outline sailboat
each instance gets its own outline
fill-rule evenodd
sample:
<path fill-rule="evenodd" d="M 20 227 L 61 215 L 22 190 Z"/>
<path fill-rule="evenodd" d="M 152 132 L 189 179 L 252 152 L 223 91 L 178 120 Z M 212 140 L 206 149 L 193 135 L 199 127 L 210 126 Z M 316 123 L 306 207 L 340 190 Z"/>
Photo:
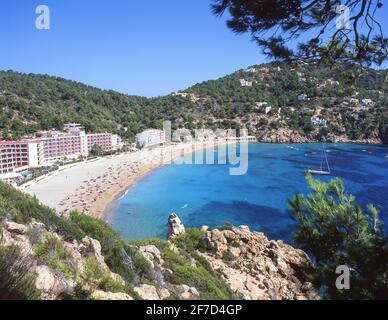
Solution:
<path fill-rule="evenodd" d="M 331 171 L 328 159 L 326 150 L 324 145 L 322 146 L 321 165 L 320 170 L 312 170 L 310 169 L 306 171 L 306 172 L 310 174 L 321 175 L 331 175 Z M 326 163 L 326 168 L 324 168 L 324 166 Z"/>

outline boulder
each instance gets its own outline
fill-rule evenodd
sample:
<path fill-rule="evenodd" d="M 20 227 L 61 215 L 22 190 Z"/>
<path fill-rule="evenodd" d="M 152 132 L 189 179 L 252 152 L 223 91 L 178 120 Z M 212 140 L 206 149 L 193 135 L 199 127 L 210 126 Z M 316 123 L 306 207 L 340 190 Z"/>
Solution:
<path fill-rule="evenodd" d="M 40 231 L 40 233 L 42 233 L 47 230 L 46 225 L 43 223 L 35 219 L 31 219 L 31 221 L 29 225 L 30 228 L 32 229 L 36 229 Z"/>
<path fill-rule="evenodd" d="M 158 294 L 161 300 L 163 300 L 169 298 L 171 295 L 169 291 L 165 288 L 162 288 L 158 290 Z"/>
<path fill-rule="evenodd" d="M 82 244 L 86 246 L 88 251 L 93 254 L 97 261 L 101 270 L 109 273 L 110 271 L 109 267 L 106 265 L 105 260 L 101 252 L 101 245 L 99 241 L 94 239 L 87 236 L 86 237 L 82 239 Z"/>
<path fill-rule="evenodd" d="M 125 293 L 118 293 L 106 292 L 98 290 L 96 290 L 91 294 L 91 298 L 94 300 L 115 300 L 122 301 L 133 300 L 133 298 L 127 294 Z"/>
<path fill-rule="evenodd" d="M 228 251 L 234 255 L 232 256 L 238 257 L 241 253 L 241 251 L 239 247 L 229 247 Z"/>
<path fill-rule="evenodd" d="M 237 236 L 234 232 L 229 230 L 225 230 L 223 233 L 224 237 L 226 238 L 228 242 L 230 242 L 236 239 L 237 237 Z"/>
<path fill-rule="evenodd" d="M 147 245 L 149 246 L 145 246 L 139 247 L 139 253 L 145 253 L 149 254 L 148 256 L 152 257 L 152 259 L 156 258 L 159 262 L 160 261 L 162 260 L 161 255 L 161 253 L 159 249 L 154 245 Z"/>
<path fill-rule="evenodd" d="M 65 277 L 47 266 L 44 265 L 36 267 L 36 280 L 35 282 L 36 288 L 42 292 L 42 298 L 48 300 L 52 300 L 61 299 L 65 295 L 72 293 L 76 285 L 74 281 L 66 279 Z"/>
<path fill-rule="evenodd" d="M 227 244 L 226 238 L 224 237 L 224 233 L 217 229 L 213 229 L 211 232 L 211 239 L 212 241 L 217 243 L 218 244 Z"/>
<path fill-rule="evenodd" d="M 194 287 L 190 287 L 189 291 L 193 296 L 198 297 L 200 296 L 200 294 L 196 288 Z"/>
<path fill-rule="evenodd" d="M 209 230 L 209 226 L 203 225 L 205 226 L 202 226 L 200 230 L 203 232 L 207 232 Z"/>
<path fill-rule="evenodd" d="M 181 299 L 190 300 L 197 299 L 201 296 L 200 295 L 198 291 L 195 287 L 190 287 L 187 285 L 184 284 L 176 286 L 176 289 L 178 294 Z"/>
<path fill-rule="evenodd" d="M 134 290 L 142 299 L 147 300 L 160 300 L 156 287 L 151 285 L 145 284 L 143 284 L 139 286 L 134 288 Z"/>
<path fill-rule="evenodd" d="M 5 221 L 4 225 L 5 229 L 12 233 L 19 234 L 19 235 L 23 235 L 28 231 L 28 227 L 24 225 L 9 221 Z"/>
<path fill-rule="evenodd" d="M 5 246 L 14 246 L 18 247 L 23 254 L 28 255 L 32 253 L 33 252 L 31 243 L 28 236 L 26 235 L 21 234 L 17 233 L 13 233 L 4 228 L 3 230 L 0 229 L 1 232 L 2 230 L 2 235 L 0 232 L 0 243 Z"/>

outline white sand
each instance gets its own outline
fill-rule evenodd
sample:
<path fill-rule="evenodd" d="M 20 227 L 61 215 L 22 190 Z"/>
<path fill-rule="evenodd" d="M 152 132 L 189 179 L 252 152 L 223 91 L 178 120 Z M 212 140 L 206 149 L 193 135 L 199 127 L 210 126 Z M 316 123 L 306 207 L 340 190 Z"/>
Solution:
<path fill-rule="evenodd" d="M 68 212 L 75 209 L 94 216 L 101 217 L 106 207 L 119 193 L 124 191 L 140 177 L 148 173 L 148 172 L 181 156 L 207 147 L 202 143 L 188 143 L 178 145 L 159 147 L 152 150 L 145 150 L 117 155 L 84 162 L 63 167 L 57 171 L 21 186 L 21 190 L 31 195 L 35 195 L 42 203 L 60 212 Z"/>

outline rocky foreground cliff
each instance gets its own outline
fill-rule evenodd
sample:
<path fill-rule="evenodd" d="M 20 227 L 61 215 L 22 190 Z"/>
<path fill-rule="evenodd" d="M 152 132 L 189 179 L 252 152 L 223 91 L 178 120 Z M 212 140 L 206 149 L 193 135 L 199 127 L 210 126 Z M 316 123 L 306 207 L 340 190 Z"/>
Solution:
<path fill-rule="evenodd" d="M 282 299 L 293 300 L 320 299 L 309 278 L 309 273 L 313 271 L 313 266 L 305 252 L 296 249 L 280 241 L 271 241 L 261 232 L 251 232 L 247 226 L 241 226 L 222 231 L 217 229 L 206 230 L 203 241 L 208 248 L 214 249 L 213 251 L 200 253 L 230 286 L 232 290 L 244 299 L 253 300 L 277 300 Z"/>
<path fill-rule="evenodd" d="M 50 209 L 39 204 L 36 200 L 0 183 L 0 290 L 2 298 L 50 299 L 64 299 L 124 300 L 141 299 L 153 300 L 166 299 L 320 299 L 310 279 L 313 266 L 305 253 L 281 242 L 268 240 L 264 234 L 250 231 L 246 226 L 236 227 L 231 226 L 215 229 L 185 229 L 176 215 L 171 215 L 169 221 L 170 236 L 168 241 L 157 239 L 148 239 L 140 241 L 124 242 L 105 222 L 74 212 L 67 218 L 59 217 Z"/>

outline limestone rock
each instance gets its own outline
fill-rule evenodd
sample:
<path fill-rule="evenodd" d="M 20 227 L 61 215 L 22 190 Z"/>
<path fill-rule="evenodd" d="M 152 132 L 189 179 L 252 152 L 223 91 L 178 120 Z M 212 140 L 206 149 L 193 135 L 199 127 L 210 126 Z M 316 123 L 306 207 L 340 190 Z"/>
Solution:
<path fill-rule="evenodd" d="M 37 221 L 36 219 L 32 219 L 29 225 L 30 228 L 32 229 L 36 229 L 40 231 L 42 233 L 47 230 L 47 229 L 46 225 L 41 222 Z"/>
<path fill-rule="evenodd" d="M 122 301 L 133 300 L 133 298 L 127 294 L 125 293 L 119 293 L 105 292 L 100 290 L 96 290 L 91 294 L 91 298 L 95 300 L 115 300 Z"/>
<path fill-rule="evenodd" d="M 69 294 L 73 291 L 76 285 L 72 280 L 67 279 L 47 266 L 42 265 L 36 268 L 36 280 L 35 282 L 36 288 L 42 292 L 42 298 L 50 300 L 61 299 L 64 295 Z"/>
<path fill-rule="evenodd" d="M 147 300 L 160 300 L 156 287 L 151 285 L 145 284 L 143 284 L 139 286 L 134 288 L 134 290 L 142 299 Z"/>
<path fill-rule="evenodd" d="M 209 226 L 204 225 L 204 226 L 201 227 L 201 231 L 203 232 L 207 232 L 209 230 Z"/>
<path fill-rule="evenodd" d="M 189 287 L 188 285 L 182 284 L 183 285 L 178 285 L 176 286 L 176 290 L 178 294 L 181 299 L 190 300 L 199 299 L 200 295 L 198 291 L 195 287 Z"/>
<path fill-rule="evenodd" d="M 98 263 L 101 270 L 105 272 L 110 272 L 110 268 L 106 265 L 105 260 L 101 252 L 101 245 L 99 241 L 94 239 L 87 236 L 86 237 L 82 239 L 82 242 L 94 256 L 96 259 Z"/>
<path fill-rule="evenodd" d="M 261 232 L 251 232 L 247 226 L 241 226 L 230 230 L 214 230 L 205 232 L 203 240 L 207 247 L 215 248 L 215 253 L 199 253 L 208 261 L 214 270 L 218 271 L 236 295 L 246 299 L 254 300 L 283 299 L 291 300 L 296 299 L 319 299 L 318 292 L 308 279 L 313 266 L 306 253 L 300 250 L 295 249 L 281 241 L 271 241 Z M 225 252 L 231 253 L 234 258 L 230 261 L 225 261 L 221 258 Z M 183 298 L 189 297 L 187 290 L 182 293 Z"/>
<path fill-rule="evenodd" d="M 23 254 L 28 255 L 32 254 L 32 246 L 30 241 L 27 235 L 23 235 L 18 233 L 12 233 L 6 229 L 1 230 L 0 228 L 0 231 L 2 231 L 2 234 L 0 234 L 0 242 L 5 246 L 15 246 L 19 248 Z"/>
<path fill-rule="evenodd" d="M 173 214 L 170 214 L 168 222 L 169 231 L 168 238 L 171 239 L 185 233 L 185 228 L 180 219 L 175 213 L 171 213 Z"/>
<path fill-rule="evenodd" d="M 169 298 L 171 295 L 169 291 L 165 288 L 162 288 L 158 290 L 158 294 L 161 300 L 163 300 Z"/>
<path fill-rule="evenodd" d="M 152 270 L 153 269 L 157 266 L 160 268 L 163 264 L 164 262 L 161 256 L 161 252 L 160 251 L 156 246 L 152 245 L 147 245 L 149 246 L 143 246 L 139 247 L 138 252 L 148 261 L 151 266 Z"/>
<path fill-rule="evenodd" d="M 21 235 L 23 235 L 28 231 L 28 227 L 24 225 L 9 221 L 5 221 L 4 225 L 6 230 L 10 231 L 9 232 Z"/>

